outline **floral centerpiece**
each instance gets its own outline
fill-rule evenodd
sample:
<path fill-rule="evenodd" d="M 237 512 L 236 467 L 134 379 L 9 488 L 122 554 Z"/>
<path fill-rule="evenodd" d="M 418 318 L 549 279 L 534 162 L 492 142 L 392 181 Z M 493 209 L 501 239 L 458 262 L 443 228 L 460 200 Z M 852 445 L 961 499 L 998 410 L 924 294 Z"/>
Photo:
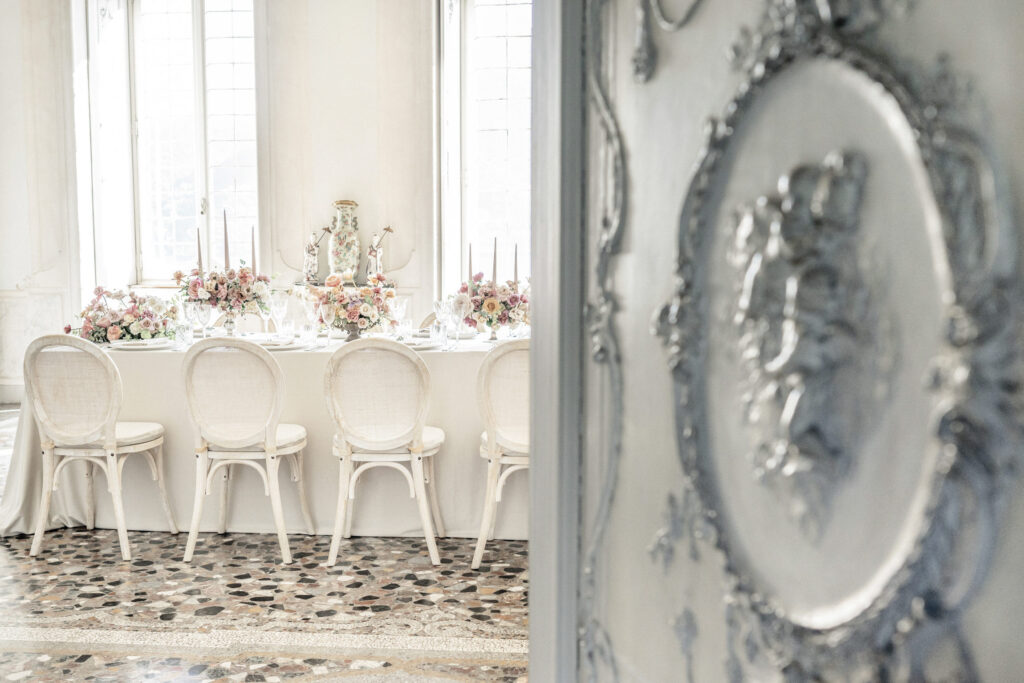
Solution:
<path fill-rule="evenodd" d="M 517 283 L 510 280 L 503 284 L 497 284 L 493 281 L 483 282 L 483 272 L 474 275 L 469 282 L 463 283 L 453 301 L 453 311 L 468 311 L 462 321 L 470 327 L 481 331 L 485 327 L 490 329 L 492 339 L 496 338 L 496 332 L 499 327 L 507 326 L 514 327 L 520 324 L 529 324 L 529 298 L 527 294 L 519 292 Z"/>
<path fill-rule="evenodd" d="M 254 273 L 251 268 L 244 265 L 237 269 L 230 268 L 222 272 L 212 271 L 204 273 L 195 268 L 186 276 L 181 270 L 174 273 L 174 280 L 179 286 L 182 299 L 185 303 L 199 303 L 226 313 L 225 329 L 233 335 L 235 316 L 247 314 L 259 315 L 269 311 L 270 285 L 268 276 Z"/>
<path fill-rule="evenodd" d="M 367 284 L 363 286 L 346 286 L 342 275 L 333 273 L 325 279 L 324 287 L 308 286 L 309 292 L 320 304 L 333 304 L 335 315 L 330 323 L 333 327 L 348 330 L 350 340 L 358 337 L 361 332 L 394 325 L 390 302 L 395 296 L 395 287 L 380 274 L 371 276 Z M 321 323 L 327 324 L 322 311 L 319 319 Z"/>
<path fill-rule="evenodd" d="M 109 290 L 101 286 L 94 289 L 94 297 L 80 315 L 82 323 L 78 329 L 66 324 L 64 331 L 96 343 L 103 343 L 121 340 L 143 340 L 162 337 L 174 338 L 173 324 L 178 312 L 177 307 L 155 297 L 142 297 L 133 292 Z"/>

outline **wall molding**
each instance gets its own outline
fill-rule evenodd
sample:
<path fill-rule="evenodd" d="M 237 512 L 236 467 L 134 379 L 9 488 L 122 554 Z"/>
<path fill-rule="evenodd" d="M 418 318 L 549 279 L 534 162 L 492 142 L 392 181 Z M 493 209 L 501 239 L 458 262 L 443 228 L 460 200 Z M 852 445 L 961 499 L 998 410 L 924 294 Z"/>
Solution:
<path fill-rule="evenodd" d="M 976 680 L 978 674 L 960 622 L 963 611 L 983 583 L 995 550 L 998 515 L 1024 441 L 1021 427 L 1024 410 L 1017 344 L 1022 324 L 1015 302 L 1022 288 L 1016 259 L 1018 232 L 1009 215 L 1003 181 L 980 137 L 965 127 L 943 79 L 931 79 L 912 65 L 898 64 L 869 47 L 871 32 L 887 18 L 884 6 L 870 0 L 801 2 L 768 0 L 761 24 L 746 33 L 733 57 L 744 78 L 722 116 L 708 120 L 702 149 L 680 211 L 674 295 L 655 312 L 654 331 L 665 344 L 674 386 L 677 448 L 685 482 L 680 493 L 670 497 L 669 524 L 657 534 L 651 555 L 666 566 L 673 564 L 676 544 L 688 539 L 692 558 L 700 558 L 703 546 L 711 546 L 722 559 L 728 644 L 726 672 L 730 680 L 747 680 L 766 667 L 791 681 L 904 679 L 921 680 L 935 645 L 943 639 L 953 642 L 961 679 Z M 882 97 L 895 104 L 914 135 L 929 182 L 928 192 L 941 213 L 942 234 L 932 246 L 950 276 L 944 278 L 942 352 L 934 359 L 931 388 L 941 413 L 929 432 L 938 456 L 923 485 L 928 500 L 922 521 L 900 565 L 869 604 L 834 626 L 817 628 L 796 621 L 748 569 L 723 518 L 704 410 L 709 321 L 704 310 L 709 269 L 705 250 L 716 223 L 715 190 L 731 170 L 729 152 L 757 98 L 769 83 L 792 66 L 816 60 L 839 64 L 871 80 Z"/>

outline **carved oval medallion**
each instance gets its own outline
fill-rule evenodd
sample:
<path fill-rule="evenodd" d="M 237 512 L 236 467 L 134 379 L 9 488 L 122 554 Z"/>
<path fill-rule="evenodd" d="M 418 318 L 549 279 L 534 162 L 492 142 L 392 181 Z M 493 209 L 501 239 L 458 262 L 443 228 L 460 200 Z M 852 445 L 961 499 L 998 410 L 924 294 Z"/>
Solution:
<path fill-rule="evenodd" d="M 865 657 L 944 609 L 955 610 L 983 572 L 986 557 L 953 568 L 957 533 L 992 521 L 985 487 L 994 488 L 1019 442 L 1016 384 L 1001 379 L 1011 368 L 998 366 L 1013 354 L 1014 323 L 1003 289 L 1017 267 L 999 257 L 1015 251 L 1011 226 L 999 223 L 989 164 L 972 137 L 940 120 L 885 64 L 825 32 L 768 47 L 720 121 L 713 121 L 681 214 L 676 293 L 656 316 L 657 331 L 668 348 L 676 389 L 678 450 L 686 478 L 687 507 L 700 515 L 687 523 L 724 553 L 731 605 L 746 614 L 747 650 L 762 648 L 806 671 L 834 669 L 845 658 Z"/>

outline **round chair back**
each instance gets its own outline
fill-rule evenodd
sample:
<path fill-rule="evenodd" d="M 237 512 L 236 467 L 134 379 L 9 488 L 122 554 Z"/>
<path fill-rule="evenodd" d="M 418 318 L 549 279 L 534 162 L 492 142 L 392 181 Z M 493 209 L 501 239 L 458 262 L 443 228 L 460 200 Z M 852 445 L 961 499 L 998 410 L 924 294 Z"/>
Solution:
<path fill-rule="evenodd" d="M 413 351 L 401 343 L 385 339 L 361 339 L 346 344 L 333 354 L 329 362 L 325 378 L 325 391 L 329 410 L 345 440 L 359 448 L 382 451 L 407 446 L 420 441 L 429 403 L 429 373 L 422 359 Z"/>
<path fill-rule="evenodd" d="M 118 369 L 101 347 L 92 342 L 65 334 L 52 334 L 37 338 L 29 346 L 25 354 L 23 367 L 27 396 L 39 429 L 41 441 L 52 440 L 56 446 L 81 446 L 99 441 L 110 450 L 116 445 L 115 428 L 122 401 L 122 385 Z"/>
<path fill-rule="evenodd" d="M 186 354 L 184 365 L 186 393 L 190 416 L 200 440 L 226 448 L 240 448 L 262 444 L 270 448 L 276 447 L 276 432 L 283 406 L 283 374 L 277 362 L 268 351 L 253 342 L 229 337 L 205 339 L 195 343 Z"/>
<path fill-rule="evenodd" d="M 485 358 L 478 374 L 478 401 L 489 439 L 495 440 L 497 444 L 507 450 L 522 453 L 529 452 L 530 430 L 530 371 L 529 348 L 530 340 L 524 339 L 501 343 L 491 350 Z"/>

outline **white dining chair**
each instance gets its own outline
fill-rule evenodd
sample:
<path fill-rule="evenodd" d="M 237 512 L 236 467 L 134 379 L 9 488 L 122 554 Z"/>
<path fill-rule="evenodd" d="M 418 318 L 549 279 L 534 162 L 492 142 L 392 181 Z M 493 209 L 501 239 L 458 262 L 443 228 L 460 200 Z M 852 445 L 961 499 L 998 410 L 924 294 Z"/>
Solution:
<path fill-rule="evenodd" d="M 272 318 L 264 318 L 259 315 L 251 314 L 245 314 L 236 317 L 236 325 L 235 329 L 237 334 L 252 333 L 277 333 L 277 328 L 276 324 Z M 227 318 L 227 314 L 221 314 L 214 322 L 212 328 L 219 328 L 223 327 Z"/>
<path fill-rule="evenodd" d="M 409 487 L 410 497 L 416 500 L 431 561 L 434 565 L 441 564 L 434 534 L 443 537 L 445 532 L 439 509 L 434 472 L 434 460 L 445 440 L 443 429 L 424 425 L 429 403 L 430 375 L 422 359 L 412 350 L 398 342 L 380 338 L 365 338 L 345 344 L 330 357 L 325 377 L 325 391 L 329 410 L 337 426 L 333 442 L 333 452 L 340 462 L 339 489 L 335 522 L 327 565 L 333 566 L 337 559 L 341 537 L 350 538 L 356 487 L 359 478 L 372 468 L 384 467 L 396 470 L 404 476 Z"/>
<path fill-rule="evenodd" d="M 478 373 L 477 399 L 486 429 L 481 438 L 480 455 L 488 461 L 487 480 L 480 531 L 471 566 L 474 570 L 480 566 L 487 540 L 494 538 L 497 507 L 508 478 L 512 473 L 529 468 L 530 408 L 529 389 L 530 383 L 529 339 L 501 343 L 487 354 Z"/>
<path fill-rule="evenodd" d="M 178 533 L 166 492 L 163 464 L 164 427 L 159 423 L 118 421 L 122 400 L 122 384 L 118 368 L 97 344 L 61 333 L 36 338 L 27 349 L 23 366 L 27 398 L 38 429 L 43 461 L 42 495 L 38 507 L 36 529 L 29 555 L 36 556 L 40 550 L 48 522 L 52 494 L 57 488 L 61 471 L 72 462 L 85 462 L 88 488 L 86 498 L 86 526 L 92 530 L 95 525 L 95 507 L 92 484 L 97 467 L 103 471 L 112 499 L 122 558 L 130 561 L 131 555 L 122 496 L 122 478 L 125 461 L 133 454 L 144 454 L 149 463 L 153 479 L 157 481 L 170 532 Z"/>
<path fill-rule="evenodd" d="M 305 493 L 302 452 L 306 445 L 306 429 L 300 425 L 279 423 L 283 405 L 283 373 L 272 355 L 257 344 L 241 339 L 221 337 L 198 341 L 185 355 L 184 366 L 186 396 L 195 439 L 196 476 L 193 514 L 184 559 L 191 562 L 198 535 L 204 499 L 210 492 L 217 473 L 221 472 L 221 505 L 218 531 L 225 533 L 231 469 L 236 466 L 250 467 L 258 473 L 264 485 L 264 494 L 270 497 L 276 529 L 284 563 L 292 562 L 284 520 L 278 477 L 281 459 L 288 460 L 292 479 L 297 485 L 301 509 L 308 535 L 315 532 Z"/>

